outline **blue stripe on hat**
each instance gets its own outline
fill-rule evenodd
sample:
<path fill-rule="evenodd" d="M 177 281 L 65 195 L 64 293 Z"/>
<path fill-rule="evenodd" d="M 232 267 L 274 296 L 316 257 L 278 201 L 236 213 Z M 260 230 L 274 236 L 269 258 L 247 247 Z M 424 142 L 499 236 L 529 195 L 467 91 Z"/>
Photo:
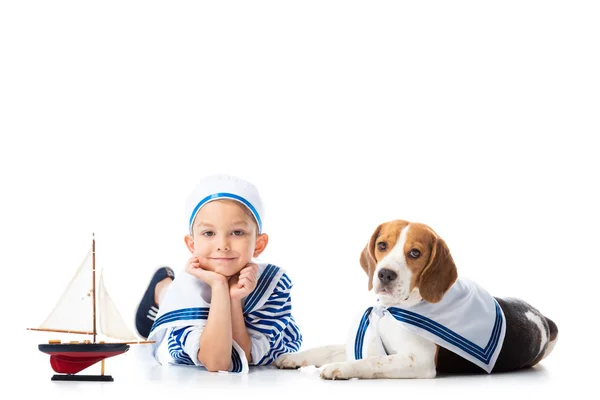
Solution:
<path fill-rule="evenodd" d="M 224 192 L 218 192 L 210 195 L 201 200 L 196 206 L 193 211 L 189 221 L 189 225 L 190 235 L 192 232 L 192 224 L 197 213 L 201 207 L 210 201 L 217 199 L 223 198 L 236 200 L 244 204 L 251 212 L 256 220 L 258 227 L 259 233 L 262 233 L 262 222 L 260 217 L 257 211 L 253 205 L 249 201 L 242 197 L 238 195 L 230 193 Z"/>

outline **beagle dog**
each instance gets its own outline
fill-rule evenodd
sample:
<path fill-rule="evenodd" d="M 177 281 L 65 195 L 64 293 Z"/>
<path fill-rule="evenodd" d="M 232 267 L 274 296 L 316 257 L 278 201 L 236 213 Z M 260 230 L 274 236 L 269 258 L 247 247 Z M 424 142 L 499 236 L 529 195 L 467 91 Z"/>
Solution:
<path fill-rule="evenodd" d="M 446 243 L 428 225 L 395 219 L 378 225 L 360 256 L 360 264 L 368 277 L 368 289 L 375 289 L 377 304 L 363 312 L 357 320 L 346 345 L 324 346 L 281 356 L 274 363 L 278 368 L 287 369 L 313 365 L 321 369 L 320 376 L 325 379 L 433 378 L 439 373 L 487 373 L 511 371 L 532 367 L 549 355 L 557 341 L 558 331 L 556 324 L 526 302 L 518 299 L 493 297 L 474 282 L 458 277 L 457 269 Z"/>

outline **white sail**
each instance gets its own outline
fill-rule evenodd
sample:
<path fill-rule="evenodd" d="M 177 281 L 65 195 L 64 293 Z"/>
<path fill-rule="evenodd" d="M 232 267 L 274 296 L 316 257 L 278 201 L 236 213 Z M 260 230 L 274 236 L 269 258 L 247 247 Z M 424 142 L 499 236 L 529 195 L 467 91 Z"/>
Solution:
<path fill-rule="evenodd" d="M 93 332 L 92 278 L 92 249 L 90 249 L 83 261 L 52 311 L 40 327 L 44 329 L 53 329 L 75 331 Z"/>
<path fill-rule="evenodd" d="M 93 248 L 90 248 L 86 256 L 59 300 L 47 318 L 39 327 L 41 329 L 67 331 L 78 333 L 86 332 L 92 335 L 94 330 L 93 279 L 92 275 L 93 269 Z M 123 319 L 111 298 L 106 290 L 103 279 L 103 274 L 100 274 L 99 280 L 96 276 L 96 334 L 108 338 L 127 341 L 140 341 L 139 337 L 132 333 Z"/>
<path fill-rule="evenodd" d="M 140 340 L 137 336 L 130 331 L 105 288 L 103 277 L 103 274 L 101 274 L 98 287 L 98 301 L 97 305 L 99 320 L 99 324 L 98 329 L 100 334 L 114 339 L 118 339 L 128 341 L 136 341 Z"/>

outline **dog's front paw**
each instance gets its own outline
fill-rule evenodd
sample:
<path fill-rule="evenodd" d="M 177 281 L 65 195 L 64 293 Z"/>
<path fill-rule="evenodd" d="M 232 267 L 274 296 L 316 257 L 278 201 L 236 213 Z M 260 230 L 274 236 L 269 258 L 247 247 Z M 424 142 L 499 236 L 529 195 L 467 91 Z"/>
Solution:
<path fill-rule="evenodd" d="M 320 375 L 321 378 L 329 380 L 345 380 L 353 378 L 353 376 L 350 376 L 350 370 L 348 366 L 348 363 L 344 362 L 334 362 L 326 365 L 322 367 Z"/>
<path fill-rule="evenodd" d="M 305 367 L 309 365 L 308 360 L 304 357 L 302 353 L 289 353 L 281 356 L 276 359 L 273 364 L 277 367 L 281 369 L 296 369 L 301 367 Z"/>

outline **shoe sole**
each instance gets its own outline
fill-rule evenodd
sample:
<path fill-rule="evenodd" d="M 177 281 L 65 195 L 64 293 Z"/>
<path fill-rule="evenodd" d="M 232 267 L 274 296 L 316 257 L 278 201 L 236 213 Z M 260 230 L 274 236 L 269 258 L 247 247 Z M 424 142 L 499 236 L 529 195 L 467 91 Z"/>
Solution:
<path fill-rule="evenodd" d="M 143 339 L 148 339 L 143 336 L 140 333 L 137 329 L 137 314 L 140 306 L 145 296 L 146 292 L 143 293 L 145 294 L 143 294 L 138 302 L 138 306 L 135 313 L 133 321 L 134 322 L 134 326 L 136 333 L 139 337 Z M 156 268 L 155 269 L 152 274 L 146 285 L 147 290 L 151 283 L 157 271 L 163 268 L 168 268 L 172 270 L 173 269 L 167 266 L 163 265 Z"/>

